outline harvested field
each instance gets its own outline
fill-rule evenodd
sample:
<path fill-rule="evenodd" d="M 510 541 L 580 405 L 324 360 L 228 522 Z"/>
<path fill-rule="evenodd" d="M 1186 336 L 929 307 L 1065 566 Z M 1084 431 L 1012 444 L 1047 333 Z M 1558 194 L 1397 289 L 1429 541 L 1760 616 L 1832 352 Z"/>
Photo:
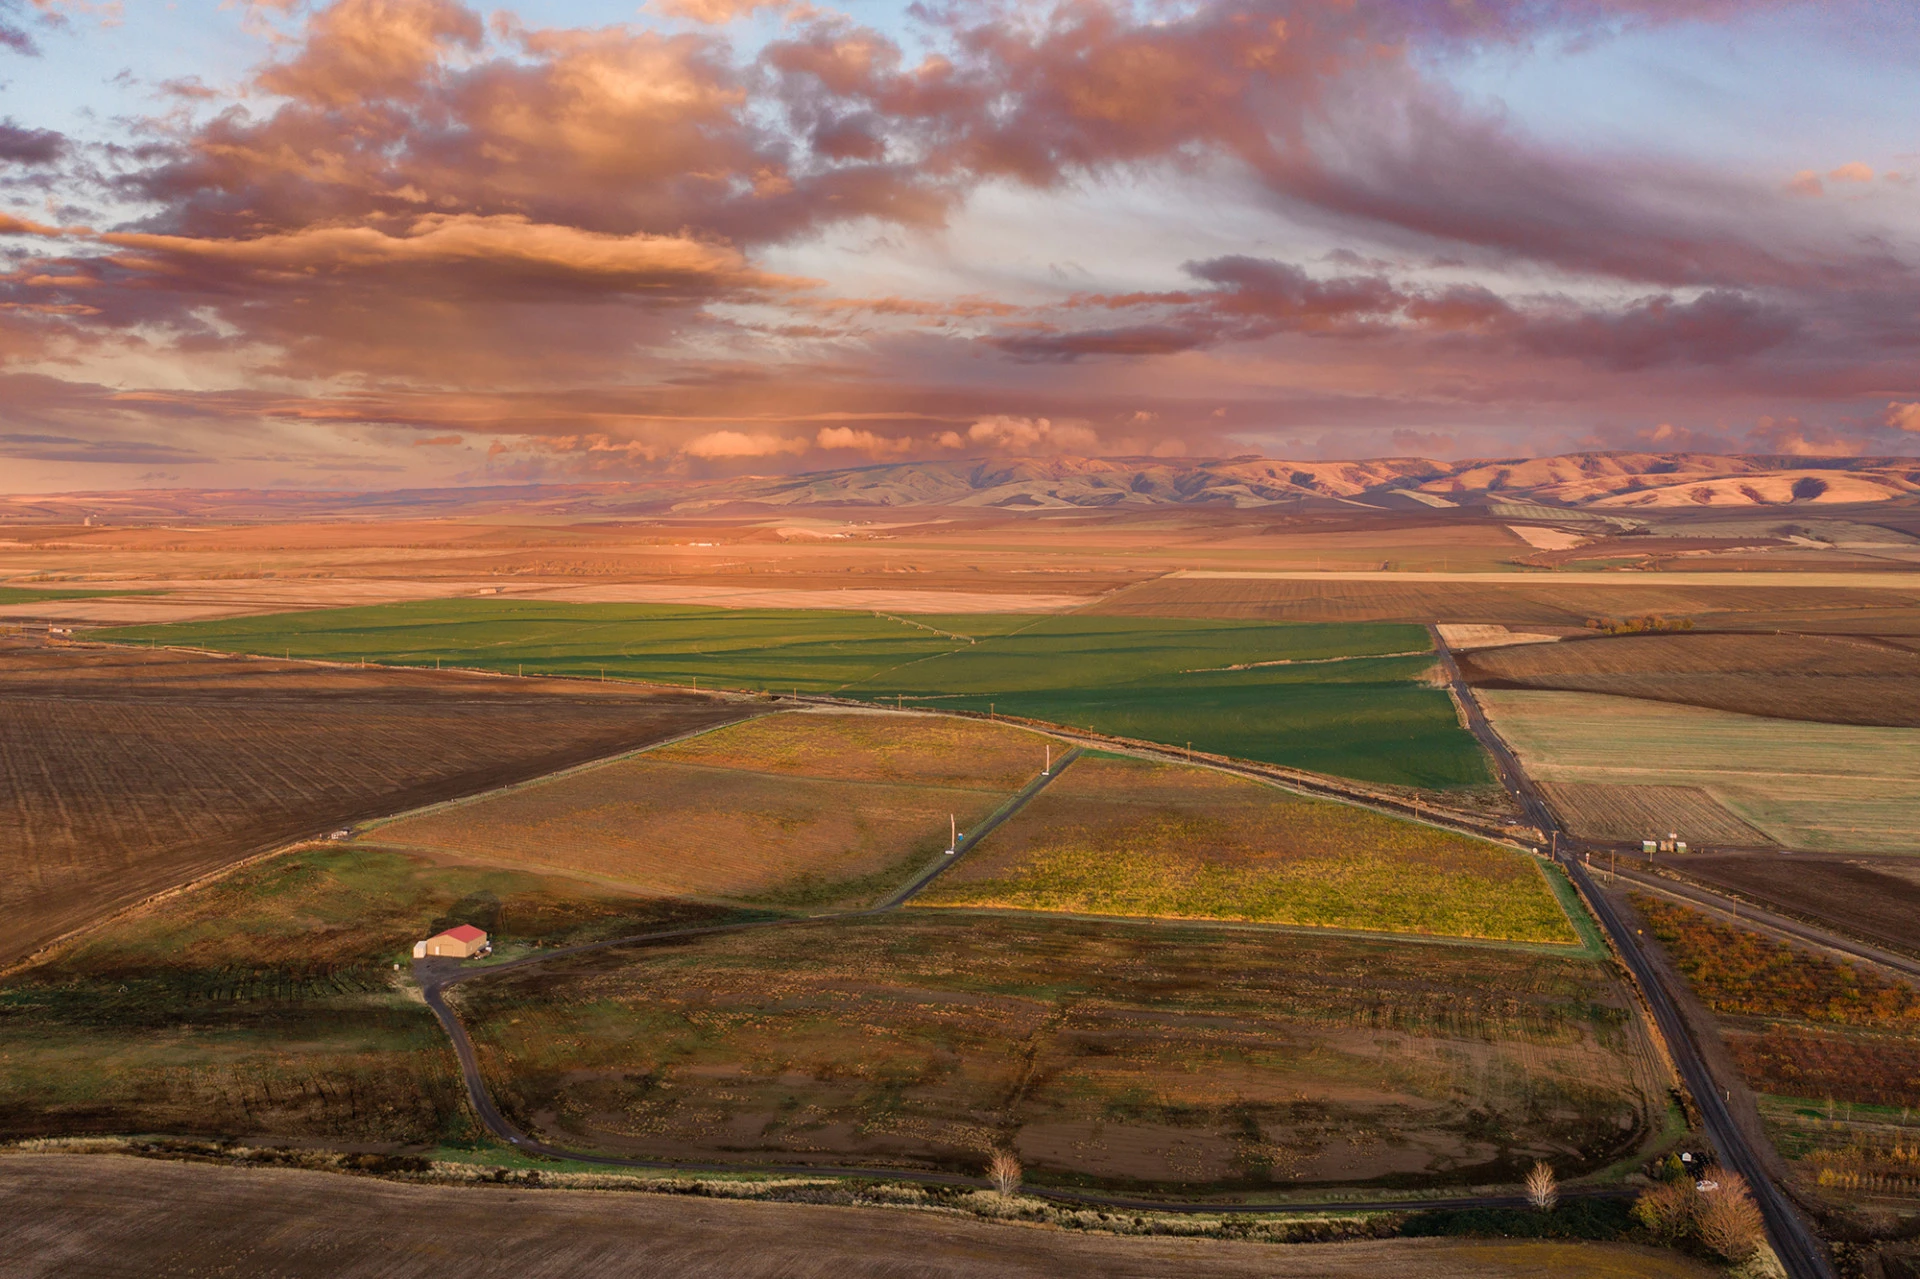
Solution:
<path fill-rule="evenodd" d="M 545 876 L 441 865 L 387 853 L 329 846 L 274 857 L 134 912 L 0 982 L 0 1018 L 7 1050 L 0 1057 L 0 1137 L 158 1131 L 215 1135 L 267 1134 L 381 1142 L 438 1142 L 474 1135 L 451 1048 L 403 969 L 413 940 L 462 921 L 492 932 L 501 957 L 548 945 L 732 917 L 717 908 L 636 898 Z"/>
<path fill-rule="evenodd" d="M 792 713 L 757 720 L 603 766 L 383 824 L 364 837 L 376 844 L 589 875 L 659 895 L 751 901 L 769 905 L 863 905 L 884 896 L 948 846 L 950 813 L 966 828 L 1001 805 L 1043 767 L 1045 740 L 1025 730 L 977 721 L 914 716 Z"/>
<path fill-rule="evenodd" d="M 590 954 L 454 991 L 502 1110 L 557 1143 L 681 1160 L 858 1162 L 915 1168 L 974 1168 L 997 1144 L 1016 1147 L 1033 1181 L 1128 1187 L 1260 1187 L 1264 1185 L 1453 1185 L 1511 1180 L 1541 1151 L 1564 1170 L 1600 1166 L 1639 1146 L 1666 1095 L 1627 1003 L 1603 967 L 1582 958 L 1233 929 L 1192 929 L 923 910 Z"/>
<path fill-rule="evenodd" d="M 1901 858 L 1872 859 L 1803 856 L 1690 856 L 1670 862 L 1670 869 L 1704 884 L 1725 889 L 1793 915 L 1805 917 L 1861 939 L 1910 951 L 1920 949 L 1920 860 Z"/>
<path fill-rule="evenodd" d="M 1567 1173 L 1608 1163 L 1637 1148 L 1666 1109 L 1665 1083 L 1609 970 L 1581 957 L 1287 934 L 918 911 L 596 952 L 458 987 L 453 997 L 472 1032 L 496 1100 L 516 1122 L 559 1144 L 684 1161 L 837 1162 L 975 1170 L 998 1145 L 1017 1150 L 1032 1182 L 1131 1188 L 1251 1188 L 1365 1183 L 1404 1187 L 1512 1181 L 1540 1153 Z"/>
<path fill-rule="evenodd" d="M 1820 724 L 1763 718 L 1637 699 L 1585 693 L 1482 689 L 1475 692 L 1497 730 L 1517 752 L 1531 776 L 1552 783 L 1689 786 L 1704 789 L 1723 806 L 1782 846 L 1816 851 L 1912 852 L 1920 845 L 1920 729 Z"/>
<path fill-rule="evenodd" d="M 1449 580 L 1438 574 L 1405 574 L 1405 580 L 1340 580 L 1332 574 L 1281 579 L 1175 576 L 1150 581 L 1118 593 L 1087 612 L 1118 616 L 1220 618 L 1321 622 L 1378 621 L 1580 626 L 1593 615 L 1638 616 L 1649 614 L 1712 620 L 1716 624 L 1744 613 L 1797 611 L 1826 617 L 1845 610 L 1893 610 L 1905 623 L 1889 622 L 1911 633 L 1914 602 L 1920 601 L 1920 581 L 1903 586 L 1902 593 L 1808 582 L 1797 586 L 1757 586 L 1691 582 L 1675 585 L 1609 579 L 1599 583 L 1562 581 L 1560 574 L 1512 574 L 1509 581 Z"/>
<path fill-rule="evenodd" d="M 272 1274 L 280 1279 L 444 1279 L 451 1271 L 555 1279 L 591 1274 L 620 1279 L 766 1279 L 832 1275 L 849 1279 L 1023 1279 L 1090 1274 L 1126 1279 L 1186 1279 L 1198 1273 L 1228 1279 L 1367 1279 L 1390 1272 L 1428 1279 L 1706 1279 L 1720 1272 L 1672 1252 L 1614 1244 L 1418 1239 L 1292 1246 L 1160 1237 L 1134 1238 L 993 1224 L 955 1214 L 586 1191 L 417 1186 L 316 1172 L 165 1162 L 108 1155 L 0 1154 L 0 1211 L 14 1226 L 0 1237 L 0 1268 L 20 1279 L 76 1275 Z M 512 1230 L 501 1230 L 503 1208 L 511 1210 Z"/>
<path fill-rule="evenodd" d="M 1709 845 L 1766 846 L 1773 842 L 1768 835 L 1742 820 L 1701 787 L 1649 785 L 1610 785 L 1570 782 L 1540 782 L 1537 787 L 1570 832 L 1579 838 L 1616 842 L 1635 842 L 1649 838 L 1662 839 L 1671 831 L 1695 848 Z"/>
<path fill-rule="evenodd" d="M 649 695 L 621 689 L 408 672 L 361 671 L 152 651 L 15 645 L 0 648 L 0 773 L 10 782 L 0 839 L 0 906 L 10 923 L 0 962 L 15 959 L 88 920 L 273 845 L 362 819 L 493 787 L 743 715 L 745 710 L 689 695 Z"/>
<path fill-rule="evenodd" d="M 1443 643 L 1455 652 L 1512 645 L 1556 642 L 1565 637 L 1561 633 L 1515 631 L 1499 625 L 1443 623 L 1436 627 Z"/>
<path fill-rule="evenodd" d="M 1573 944 L 1576 936 L 1536 863 L 1511 849 L 1353 807 L 1299 796 L 1250 780 L 1204 769 L 1098 756 L 1082 760 L 934 884 L 915 905 L 984 907 L 1106 915 L 1229 920 Z"/>
<path fill-rule="evenodd" d="M 1688 704 L 1753 715 L 1831 723 L 1920 727 L 1920 655 L 1861 639 L 1787 635 L 1693 633 L 1619 635 L 1554 645 L 1477 652 L 1461 659 L 1461 671 L 1474 686 L 1584 691 Z"/>

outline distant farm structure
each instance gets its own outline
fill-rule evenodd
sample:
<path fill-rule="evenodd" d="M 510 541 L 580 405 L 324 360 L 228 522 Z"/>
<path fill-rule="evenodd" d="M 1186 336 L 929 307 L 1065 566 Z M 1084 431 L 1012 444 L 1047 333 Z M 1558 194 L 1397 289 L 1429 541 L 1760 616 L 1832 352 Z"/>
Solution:
<path fill-rule="evenodd" d="M 486 932 L 472 925 L 462 924 L 414 944 L 413 958 L 443 957 L 463 959 L 473 958 L 490 952 L 491 946 Z"/>

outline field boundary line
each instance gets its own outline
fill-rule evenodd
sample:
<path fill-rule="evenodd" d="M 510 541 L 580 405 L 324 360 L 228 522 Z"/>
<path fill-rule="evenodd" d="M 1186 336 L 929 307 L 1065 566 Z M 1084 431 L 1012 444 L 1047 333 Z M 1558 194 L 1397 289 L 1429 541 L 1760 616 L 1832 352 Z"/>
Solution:
<path fill-rule="evenodd" d="M 1576 934 L 1581 940 L 1581 946 L 1596 961 L 1606 960 L 1611 953 L 1602 934 L 1571 879 L 1548 859 L 1536 854 L 1534 858 L 1537 867 Z"/>
<path fill-rule="evenodd" d="M 899 908 L 915 897 L 960 860 L 997 827 L 1022 809 L 1084 753 L 1076 747 L 1052 763 L 1051 768 L 1029 782 L 957 841 L 950 855 L 945 853 L 921 874 L 893 894 L 883 899 L 873 909 L 877 911 L 889 911 Z"/>
<path fill-rule="evenodd" d="M 1297 666 L 1427 656 L 1434 651 L 1430 648 L 1423 650 L 1373 654 L 1355 654 L 1315 659 L 1279 659 L 1209 668 L 1192 668 L 1176 672 L 1182 674 L 1231 672 L 1282 666 Z"/>

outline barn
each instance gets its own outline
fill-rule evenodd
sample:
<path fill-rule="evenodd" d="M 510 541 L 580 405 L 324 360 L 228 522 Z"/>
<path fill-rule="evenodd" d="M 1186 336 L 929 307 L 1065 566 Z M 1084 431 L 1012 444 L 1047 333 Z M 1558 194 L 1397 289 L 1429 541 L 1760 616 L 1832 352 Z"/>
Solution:
<path fill-rule="evenodd" d="M 414 958 L 443 957 L 466 959 L 487 953 L 491 949 L 487 932 L 471 925 L 462 924 L 422 941 L 416 942 L 413 951 Z"/>

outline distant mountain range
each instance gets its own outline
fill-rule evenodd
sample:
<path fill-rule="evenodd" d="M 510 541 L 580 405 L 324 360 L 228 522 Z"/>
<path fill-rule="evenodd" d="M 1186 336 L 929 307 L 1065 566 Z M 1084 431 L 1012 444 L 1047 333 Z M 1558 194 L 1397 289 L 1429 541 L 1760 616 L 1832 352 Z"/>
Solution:
<path fill-rule="evenodd" d="M 114 522 L 184 519 L 416 518 L 512 509 L 584 517 L 775 514 L 797 508 L 993 508 L 1010 511 L 1190 506 L 1402 509 L 1480 507 L 1513 517 L 1568 515 L 1627 523 L 1634 514 L 1888 502 L 1920 493 L 1920 458 L 1821 458 L 1683 453 L 1588 452 L 1549 457 L 1445 461 L 1417 458 L 1298 462 L 1250 457 L 1225 459 L 1075 458 L 906 462 L 803 474 L 570 485 L 550 484 L 353 492 L 150 490 L 0 497 L 0 520 L 79 523 L 87 515 Z"/>
<path fill-rule="evenodd" d="M 731 480 L 696 489 L 673 504 L 680 511 L 742 502 L 780 506 L 987 506 L 1014 509 L 1214 504 L 1245 508 L 1325 499 L 1370 506 L 1386 502 L 1433 507 L 1518 501 L 1573 508 L 1724 507 L 1880 502 L 1920 491 L 1920 459 L 1850 459 L 1633 453 L 1582 453 L 1549 457 L 1442 462 L 1415 457 L 1338 462 L 1293 462 L 1252 457 L 1202 461 L 1120 458 L 901 463 L 772 479 Z"/>

